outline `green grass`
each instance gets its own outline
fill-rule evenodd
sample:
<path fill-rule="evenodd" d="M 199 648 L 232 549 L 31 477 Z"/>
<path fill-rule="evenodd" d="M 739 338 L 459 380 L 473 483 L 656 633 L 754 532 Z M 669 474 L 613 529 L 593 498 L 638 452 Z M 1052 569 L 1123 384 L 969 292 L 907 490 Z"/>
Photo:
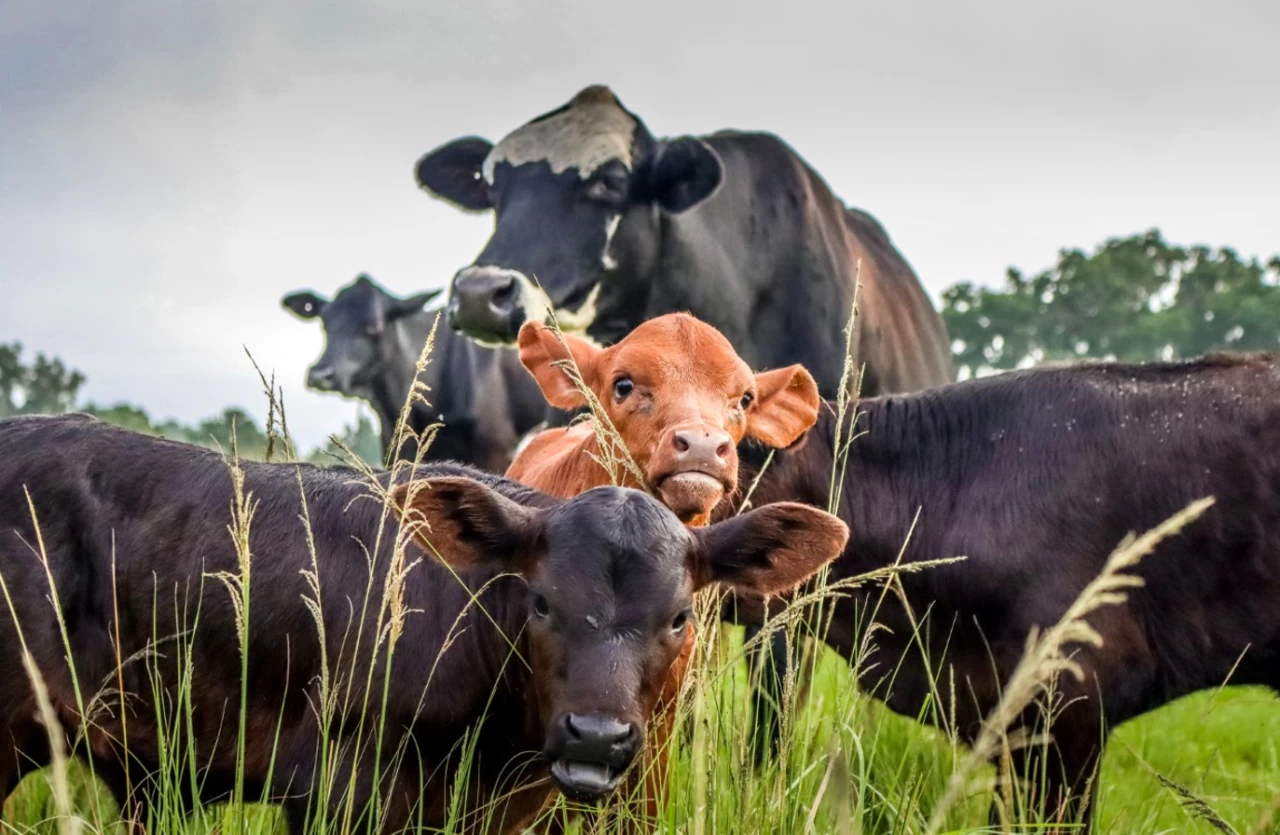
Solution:
<path fill-rule="evenodd" d="M 792 769 L 806 774 L 798 786 L 783 786 L 781 804 L 772 803 L 779 791 L 769 770 L 758 773 L 736 761 L 738 753 L 726 750 L 714 756 L 733 777 L 713 787 L 715 812 L 708 816 L 708 832 L 800 831 L 817 797 L 819 783 L 833 755 L 844 786 L 826 788 L 816 831 L 837 829 L 833 799 L 842 796 L 864 804 L 851 831 L 887 833 L 920 831 L 955 764 L 952 747 L 942 733 L 895 714 L 855 690 L 847 663 L 825 651 L 806 704 L 800 711 L 799 747 L 816 751 L 818 767 Z M 1190 819 L 1173 792 L 1161 785 L 1157 773 L 1183 786 L 1207 802 L 1241 833 L 1248 832 L 1276 802 L 1280 789 L 1280 700 L 1258 688 L 1226 688 L 1190 696 L 1120 727 L 1112 737 L 1100 779 L 1098 831 L 1108 833 L 1210 833 L 1219 831 L 1206 822 Z M 4 807 L 0 832 L 56 833 L 57 814 L 46 772 L 29 775 Z M 717 685 L 716 701 L 727 709 L 707 719 L 719 727 L 719 744 L 727 749 L 745 740 L 746 665 L 734 662 L 730 680 Z M 685 831 L 696 799 L 687 733 L 675 739 L 673 793 L 663 831 Z M 109 793 L 91 780 L 87 768 L 73 762 L 71 773 L 73 810 L 86 821 L 92 821 L 95 798 L 105 817 L 115 811 Z M 948 821 L 955 831 L 979 831 L 986 825 L 987 793 L 967 797 Z M 230 831 L 236 810 L 226 805 L 211 807 L 182 827 L 190 834 Z M 258 835 L 285 832 L 279 813 L 267 806 L 248 806 L 249 831 Z M 756 822 L 802 823 L 796 828 L 753 828 Z M 103 832 L 123 832 L 122 826 L 104 826 Z"/>

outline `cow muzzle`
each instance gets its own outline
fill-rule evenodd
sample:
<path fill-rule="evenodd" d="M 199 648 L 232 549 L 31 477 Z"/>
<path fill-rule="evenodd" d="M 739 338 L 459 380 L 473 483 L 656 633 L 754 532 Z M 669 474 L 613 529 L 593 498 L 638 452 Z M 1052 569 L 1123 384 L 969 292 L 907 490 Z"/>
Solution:
<path fill-rule="evenodd" d="M 551 775 L 563 793 L 575 800 L 588 802 L 601 799 L 616 789 L 640 748 L 643 733 L 634 726 L 603 715 L 584 715 L 569 713 L 556 723 L 554 731 L 549 735 L 547 755 L 551 762 Z"/>
<path fill-rule="evenodd" d="M 707 427 L 675 428 L 664 435 L 650 464 L 650 482 L 657 495 L 681 520 L 687 522 L 706 517 L 724 497 L 736 488 L 737 462 L 735 445 L 732 437 L 723 431 Z"/>
<path fill-rule="evenodd" d="M 463 269 L 455 276 L 447 315 L 452 327 L 481 342 L 506 345 L 514 343 L 520 328 L 526 320 L 535 319 L 541 321 L 545 318 L 547 306 L 544 295 L 521 272 L 492 266 L 474 266 Z"/>

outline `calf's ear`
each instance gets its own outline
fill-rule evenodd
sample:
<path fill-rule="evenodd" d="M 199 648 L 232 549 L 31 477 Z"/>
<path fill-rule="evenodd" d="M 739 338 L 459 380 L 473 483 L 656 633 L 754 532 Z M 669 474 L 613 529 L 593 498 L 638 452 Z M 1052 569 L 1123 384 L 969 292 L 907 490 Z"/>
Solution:
<path fill-rule="evenodd" d="M 420 188 L 467 211 L 481 211 L 491 208 L 487 184 L 483 176 L 482 170 L 484 161 L 492 149 L 492 144 L 487 140 L 477 137 L 463 137 L 443 145 L 420 158 L 415 167 L 415 175 Z"/>
<path fill-rule="evenodd" d="M 716 582 L 733 588 L 760 594 L 774 594 L 792 589 L 839 555 L 848 541 L 848 527 L 837 517 L 807 505 L 784 502 L 768 505 L 705 528 L 690 528 L 696 542 L 691 559 L 695 589 Z"/>
<path fill-rule="evenodd" d="M 416 481 L 396 486 L 392 491 L 392 500 L 400 509 L 416 540 L 429 553 L 457 570 L 483 566 L 505 567 L 516 572 L 522 568 L 522 560 L 529 555 L 540 523 L 539 512 L 520 505 L 477 481 L 462 477 L 444 477 Z"/>
<path fill-rule="evenodd" d="M 787 448 L 815 424 L 821 402 L 815 380 L 803 366 L 797 364 L 786 368 L 756 374 L 756 402 L 749 413 L 747 435 L 775 448 Z"/>
<path fill-rule="evenodd" d="M 576 366 L 582 382 L 586 387 L 594 389 L 597 375 L 596 362 L 601 350 L 588 342 L 573 336 L 560 333 L 538 322 L 529 321 L 522 326 L 518 335 L 519 360 L 534 377 L 545 397 L 552 406 L 566 411 L 587 405 L 587 401 L 570 376 L 572 370 L 569 360 Z"/>
<path fill-rule="evenodd" d="M 315 318 L 321 314 L 324 308 L 328 304 L 328 300 L 310 291 L 305 291 L 286 295 L 282 300 L 281 305 L 302 319 L 310 319 Z"/>
<path fill-rule="evenodd" d="M 675 213 L 683 212 L 712 195 L 721 183 L 723 176 L 723 166 L 719 157 L 706 143 L 693 137 L 682 137 L 662 144 L 649 166 L 646 187 L 648 195 L 666 210 Z"/>

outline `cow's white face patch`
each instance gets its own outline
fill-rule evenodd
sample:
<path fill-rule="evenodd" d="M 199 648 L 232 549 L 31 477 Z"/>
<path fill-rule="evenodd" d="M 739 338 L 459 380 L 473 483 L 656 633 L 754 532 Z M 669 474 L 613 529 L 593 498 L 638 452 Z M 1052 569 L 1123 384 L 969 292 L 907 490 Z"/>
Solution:
<path fill-rule="evenodd" d="M 606 237 L 602 257 L 602 265 L 605 270 L 613 270 L 618 267 L 618 263 L 611 253 L 611 246 L 614 235 L 615 235 L 621 219 L 621 215 L 615 214 L 607 221 L 606 228 Z"/>
<path fill-rule="evenodd" d="M 486 182 L 493 184 L 495 165 L 505 162 L 515 167 L 526 163 L 547 162 L 553 174 L 559 174 L 571 168 L 577 169 L 580 177 L 586 178 L 607 161 L 618 159 L 629 171 L 632 166 L 631 150 L 636 120 L 622 108 L 611 91 L 605 86 L 591 86 L 578 93 L 564 112 L 523 126 L 502 139 L 491 151 L 483 163 L 482 172 Z"/>

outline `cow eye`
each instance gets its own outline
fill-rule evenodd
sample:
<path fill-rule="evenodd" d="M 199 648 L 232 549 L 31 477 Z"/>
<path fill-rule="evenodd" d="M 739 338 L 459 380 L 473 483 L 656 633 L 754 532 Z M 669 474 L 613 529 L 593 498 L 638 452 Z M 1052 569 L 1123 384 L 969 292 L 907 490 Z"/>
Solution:
<path fill-rule="evenodd" d="M 532 607 L 535 615 L 540 618 L 545 618 L 549 616 L 550 612 L 549 606 L 545 598 L 539 594 L 535 594 L 533 598 Z"/>
<path fill-rule="evenodd" d="M 588 183 L 583 194 L 589 200 L 613 204 L 621 203 L 625 198 L 627 193 L 628 181 L 624 173 L 613 171 L 601 172 Z"/>
<path fill-rule="evenodd" d="M 615 381 L 613 388 L 615 397 L 618 401 L 622 401 L 631 394 L 634 388 L 633 382 L 630 378 L 624 377 Z"/>
<path fill-rule="evenodd" d="M 747 410 L 754 400 L 754 395 L 750 392 L 745 392 L 740 401 L 740 409 Z"/>
<path fill-rule="evenodd" d="M 690 610 L 684 610 L 675 617 L 671 625 L 672 631 L 678 633 L 684 630 L 691 615 Z"/>

